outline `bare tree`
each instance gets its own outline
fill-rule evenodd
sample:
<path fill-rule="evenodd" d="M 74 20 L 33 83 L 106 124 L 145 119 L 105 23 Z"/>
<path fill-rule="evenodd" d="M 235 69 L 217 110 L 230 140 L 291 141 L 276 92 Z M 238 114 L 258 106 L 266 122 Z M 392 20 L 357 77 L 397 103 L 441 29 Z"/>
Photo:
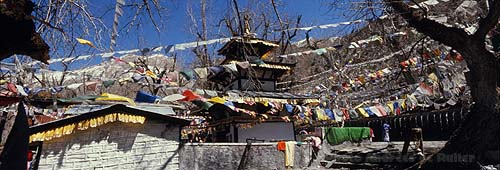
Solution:
<path fill-rule="evenodd" d="M 192 34 L 196 35 L 197 41 L 206 41 L 207 39 L 208 34 L 207 29 L 208 29 L 207 22 L 207 1 L 205 0 L 201 0 L 200 3 L 200 12 L 201 24 L 201 28 L 199 28 L 198 24 L 199 24 L 197 20 L 194 12 L 192 6 L 188 7 L 187 12 L 190 17 L 193 24 L 193 28 L 190 29 Z M 193 52 L 197 57 L 200 62 L 202 67 L 206 67 L 211 65 L 211 61 L 210 56 L 208 52 L 208 46 L 205 44 L 202 45 L 197 47 L 192 50 Z"/>
<path fill-rule="evenodd" d="M 438 22 L 429 17 L 430 12 L 428 8 L 413 1 L 409 2 L 405 1 L 390 0 L 376 1 L 369 0 L 360 2 L 351 12 L 355 11 L 353 15 L 365 18 L 370 15 L 377 17 L 381 14 L 390 14 L 393 16 L 400 16 L 407 22 L 408 26 L 436 41 L 453 48 L 459 52 L 464 57 L 470 71 L 466 75 L 467 84 L 470 88 L 472 97 L 474 103 L 469 114 L 444 147 L 438 154 L 451 154 L 456 153 L 464 155 L 474 155 L 479 164 L 499 164 L 493 161 L 489 155 L 496 151 L 500 150 L 500 142 L 498 136 L 500 133 L 500 113 L 498 107 L 499 67 L 500 63 L 498 58 L 490 51 L 486 47 L 486 35 L 499 23 L 500 11 L 500 0 L 495 0 L 481 1 L 488 4 L 483 12 L 479 12 L 475 17 L 480 19 L 469 25 L 476 25 L 477 30 L 473 33 L 468 33 L 462 28 L 455 27 Z M 419 167 L 423 169 L 445 169 L 462 167 L 471 168 L 477 168 L 478 163 L 462 164 L 439 164 L 438 161 L 426 161 Z M 437 155 L 427 159 L 428 160 L 436 159 Z M 453 2 L 451 3 L 461 3 L 462 1 Z M 465 22 L 463 18 L 458 20 Z"/>

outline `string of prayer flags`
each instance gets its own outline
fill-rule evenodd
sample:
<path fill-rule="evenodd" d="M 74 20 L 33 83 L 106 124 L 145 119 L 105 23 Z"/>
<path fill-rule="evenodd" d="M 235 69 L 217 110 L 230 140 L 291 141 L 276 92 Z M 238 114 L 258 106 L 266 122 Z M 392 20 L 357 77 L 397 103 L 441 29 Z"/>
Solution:
<path fill-rule="evenodd" d="M 135 102 L 152 103 L 153 103 L 157 102 L 160 98 L 161 97 L 150 94 L 147 93 L 139 90 L 136 94 Z"/>
<path fill-rule="evenodd" d="M 236 64 L 243 69 L 246 69 L 250 67 L 250 63 L 247 61 L 243 62 L 237 62 Z"/>
<path fill-rule="evenodd" d="M 369 115 L 365 110 L 364 108 L 360 107 L 358 108 L 356 108 L 356 110 L 358 114 L 359 115 L 364 118 L 370 117 L 369 116 Z"/>
<path fill-rule="evenodd" d="M 132 78 L 128 77 L 124 77 L 126 78 L 122 78 L 118 79 L 119 84 L 122 85 L 126 84 L 127 82 L 132 80 Z"/>
<path fill-rule="evenodd" d="M 216 75 L 224 71 L 224 68 L 220 66 L 212 66 L 214 67 L 209 67 L 208 70 L 209 70 L 211 75 L 214 76 L 212 75 Z"/>
<path fill-rule="evenodd" d="M 163 77 L 162 79 L 161 77 L 161 80 L 166 82 L 167 83 L 173 82 L 172 81 L 172 79 L 167 77 Z"/>
<path fill-rule="evenodd" d="M 256 117 L 257 113 L 254 111 L 252 111 L 248 110 L 235 107 L 234 110 L 235 111 L 237 112 L 241 112 L 246 114 L 254 118 Z"/>
<path fill-rule="evenodd" d="M 364 75 L 360 75 L 355 78 L 347 80 L 346 82 L 342 82 L 341 86 L 345 89 L 348 90 L 352 87 L 358 87 L 359 85 L 363 85 L 367 83 L 370 80 L 373 80 L 371 81 L 385 77 L 388 75 L 392 74 L 392 72 L 389 68 L 385 68 L 374 72 L 367 73 Z M 367 79 L 368 77 L 369 79 L 368 81 Z"/>
<path fill-rule="evenodd" d="M 82 83 L 73 83 L 75 84 L 71 84 L 65 87 L 69 88 L 68 89 L 74 90 L 78 88 L 82 85 L 84 84 Z"/>
<path fill-rule="evenodd" d="M 18 94 L 16 93 L 18 92 L 16 86 L 12 83 L 7 83 L 7 88 L 10 92 Z"/>
<path fill-rule="evenodd" d="M 194 79 L 195 77 L 195 72 L 193 70 L 189 69 L 187 70 L 186 70 L 179 72 L 179 73 L 185 77 L 187 81 Z"/>
<path fill-rule="evenodd" d="M 282 120 L 286 122 L 290 122 L 291 121 L 289 117 L 288 116 L 285 116 L 281 117 Z"/>
<path fill-rule="evenodd" d="M 171 94 L 173 95 L 169 95 L 161 99 L 164 101 L 177 101 L 185 98 L 186 97 L 180 94 Z"/>
<path fill-rule="evenodd" d="M 317 55 L 322 55 L 327 53 L 327 49 L 325 48 L 321 48 L 314 51 Z"/>
<path fill-rule="evenodd" d="M 207 110 L 214 105 L 211 103 L 200 100 L 194 100 L 191 102 L 199 107 L 204 109 Z"/>
<path fill-rule="evenodd" d="M 326 108 L 325 111 L 325 113 L 330 119 L 335 120 L 335 117 L 332 110 L 328 108 Z"/>
<path fill-rule="evenodd" d="M 324 109 L 320 108 L 321 107 L 316 107 L 314 111 L 317 116 L 317 119 L 321 121 L 326 120 L 328 120 L 328 117 L 325 113 Z"/>
<path fill-rule="evenodd" d="M 179 72 L 175 71 L 174 72 L 170 72 L 166 74 L 167 79 L 168 77 L 167 81 L 168 80 L 172 82 L 177 82 L 178 80 L 178 78 Z"/>
<path fill-rule="evenodd" d="M 194 71 L 198 76 L 200 79 L 204 79 L 207 78 L 208 74 L 208 68 L 204 67 L 202 68 L 195 68 Z"/>
<path fill-rule="evenodd" d="M 22 96 L 28 96 L 28 95 L 24 88 L 20 85 L 15 85 L 15 86 L 17 90 L 21 95 Z"/>
<path fill-rule="evenodd" d="M 237 68 L 235 63 L 233 63 L 224 65 L 223 66 L 226 70 L 230 70 L 232 72 L 238 72 Z"/>
<path fill-rule="evenodd" d="M 401 62 L 400 64 L 404 67 L 407 68 L 405 67 L 412 66 L 416 66 L 417 64 L 418 59 L 417 57 L 413 57 L 409 59 Z"/>
<path fill-rule="evenodd" d="M 123 96 L 107 93 L 102 93 L 104 94 L 100 94 L 102 95 L 94 100 L 99 101 L 122 101 L 127 102 L 134 106 L 136 105 L 134 101 L 129 98 Z"/>
<path fill-rule="evenodd" d="M 106 88 L 111 86 L 115 84 L 116 80 L 106 80 L 102 82 L 103 86 Z"/>
<path fill-rule="evenodd" d="M 133 75 L 131 79 L 135 82 L 137 82 L 135 83 L 139 82 L 145 78 L 145 76 L 136 74 L 134 75 Z"/>
<path fill-rule="evenodd" d="M 204 96 L 205 95 L 205 91 L 202 89 L 198 89 L 198 88 L 194 90 L 195 93 L 201 96 Z"/>
<path fill-rule="evenodd" d="M 221 104 L 224 104 L 227 100 L 224 99 L 220 97 L 214 97 L 207 100 L 209 102 Z"/>
<path fill-rule="evenodd" d="M 91 91 L 95 91 L 97 87 L 97 82 L 93 81 L 89 82 L 85 82 L 85 86 L 86 90 Z"/>
<path fill-rule="evenodd" d="M 147 70 L 145 73 L 146 75 L 152 78 L 157 79 L 158 79 L 157 75 L 150 70 Z"/>
<path fill-rule="evenodd" d="M 388 34 L 387 36 L 391 38 L 393 37 L 400 36 L 404 36 L 408 34 L 405 32 L 395 32 L 397 33 Z"/>
<path fill-rule="evenodd" d="M 427 60 L 431 59 L 431 55 L 427 52 L 425 52 L 422 54 L 422 58 Z"/>
<path fill-rule="evenodd" d="M 195 93 L 190 90 L 186 90 L 181 94 L 186 97 L 181 100 L 182 101 L 192 101 L 196 99 L 200 99 L 204 98 L 199 95 Z"/>
<path fill-rule="evenodd" d="M 438 78 L 435 73 L 432 73 L 428 75 L 428 78 L 434 82 L 435 83 L 439 82 L 438 79 Z"/>
<path fill-rule="evenodd" d="M 128 62 L 129 66 L 133 68 L 137 67 L 136 66 L 136 64 L 132 62 Z"/>
<path fill-rule="evenodd" d="M 262 59 L 266 59 L 272 51 L 273 50 L 269 50 L 269 51 L 262 55 L 261 58 Z"/>
<path fill-rule="evenodd" d="M 377 41 L 381 43 L 383 43 L 383 38 L 381 36 L 377 35 L 373 36 L 372 36 L 364 40 L 357 41 L 355 42 L 351 42 L 351 43 L 348 48 L 360 48 L 362 45 Z"/>
<path fill-rule="evenodd" d="M 65 87 L 63 86 L 58 86 L 50 88 L 50 92 L 53 94 L 55 94 L 62 91 Z"/>
<path fill-rule="evenodd" d="M 266 63 L 262 60 L 260 59 L 256 59 L 249 62 L 252 64 L 261 65 Z"/>
<path fill-rule="evenodd" d="M 224 105 L 232 110 L 235 110 L 236 107 L 235 107 L 233 102 L 231 101 L 227 101 L 223 103 L 225 104 Z"/>
<path fill-rule="evenodd" d="M 128 63 L 126 62 L 121 59 L 117 57 L 112 56 L 111 59 L 112 60 L 119 63 Z"/>
<path fill-rule="evenodd" d="M 328 53 L 328 51 L 334 51 L 337 49 L 333 47 L 328 47 L 326 48 L 319 48 L 319 49 L 303 51 L 289 54 L 288 54 L 277 56 L 283 58 L 298 56 L 307 55 L 313 53 L 314 53 L 318 55 L 322 55 Z"/>

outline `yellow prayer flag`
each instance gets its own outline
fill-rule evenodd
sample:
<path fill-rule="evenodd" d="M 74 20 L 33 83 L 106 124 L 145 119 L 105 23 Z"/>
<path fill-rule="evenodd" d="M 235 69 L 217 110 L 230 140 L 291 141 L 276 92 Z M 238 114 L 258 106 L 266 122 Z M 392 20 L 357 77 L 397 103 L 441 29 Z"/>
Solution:
<path fill-rule="evenodd" d="M 433 49 L 433 54 L 438 57 L 442 54 L 441 53 L 440 49 L 435 49 L 434 51 Z"/>
<path fill-rule="evenodd" d="M 362 117 L 366 117 L 364 118 L 369 117 L 368 113 L 362 108 L 357 108 L 356 110 L 359 116 L 360 115 Z"/>
<path fill-rule="evenodd" d="M 272 51 L 269 51 L 265 53 L 261 58 L 262 59 L 266 59 L 271 52 Z"/>
<path fill-rule="evenodd" d="M 81 44 L 87 45 L 91 47 L 96 48 L 92 43 L 92 42 L 89 41 L 84 39 L 78 38 L 75 39 Z"/>
<path fill-rule="evenodd" d="M 132 62 L 128 62 L 128 63 L 131 67 L 135 67 L 136 65 Z"/>
<path fill-rule="evenodd" d="M 390 113 L 391 117 L 393 115 L 395 115 L 394 108 L 394 106 L 392 102 L 388 102 L 390 103 L 387 103 L 387 105 L 390 109 Z"/>
<path fill-rule="evenodd" d="M 145 73 L 146 75 L 155 79 L 157 79 L 158 78 L 155 73 L 154 74 L 151 70 L 147 70 Z"/>
<path fill-rule="evenodd" d="M 220 97 L 214 97 L 206 101 L 214 103 L 223 104 L 227 101 L 226 100 Z"/>
<path fill-rule="evenodd" d="M 438 76 L 437 78 L 436 74 L 432 73 L 428 75 L 428 78 L 435 82 L 438 82 Z"/>

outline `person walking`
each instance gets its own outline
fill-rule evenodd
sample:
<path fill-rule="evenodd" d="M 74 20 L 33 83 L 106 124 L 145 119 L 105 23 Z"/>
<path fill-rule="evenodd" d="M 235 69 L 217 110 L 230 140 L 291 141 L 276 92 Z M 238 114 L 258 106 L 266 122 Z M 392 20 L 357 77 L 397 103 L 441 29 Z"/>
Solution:
<path fill-rule="evenodd" d="M 389 132 L 391 128 L 389 124 L 386 122 L 383 124 L 384 134 L 384 142 L 386 142 L 390 143 L 390 137 Z"/>

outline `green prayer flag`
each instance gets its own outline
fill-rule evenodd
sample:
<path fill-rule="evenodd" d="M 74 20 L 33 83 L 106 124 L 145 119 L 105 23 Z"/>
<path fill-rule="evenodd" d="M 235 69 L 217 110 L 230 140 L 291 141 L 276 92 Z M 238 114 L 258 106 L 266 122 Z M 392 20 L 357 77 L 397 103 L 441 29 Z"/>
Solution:
<path fill-rule="evenodd" d="M 105 80 L 107 81 L 103 81 L 103 83 L 102 83 L 105 88 L 109 87 L 113 85 L 114 85 L 115 81 L 116 80 Z"/>

